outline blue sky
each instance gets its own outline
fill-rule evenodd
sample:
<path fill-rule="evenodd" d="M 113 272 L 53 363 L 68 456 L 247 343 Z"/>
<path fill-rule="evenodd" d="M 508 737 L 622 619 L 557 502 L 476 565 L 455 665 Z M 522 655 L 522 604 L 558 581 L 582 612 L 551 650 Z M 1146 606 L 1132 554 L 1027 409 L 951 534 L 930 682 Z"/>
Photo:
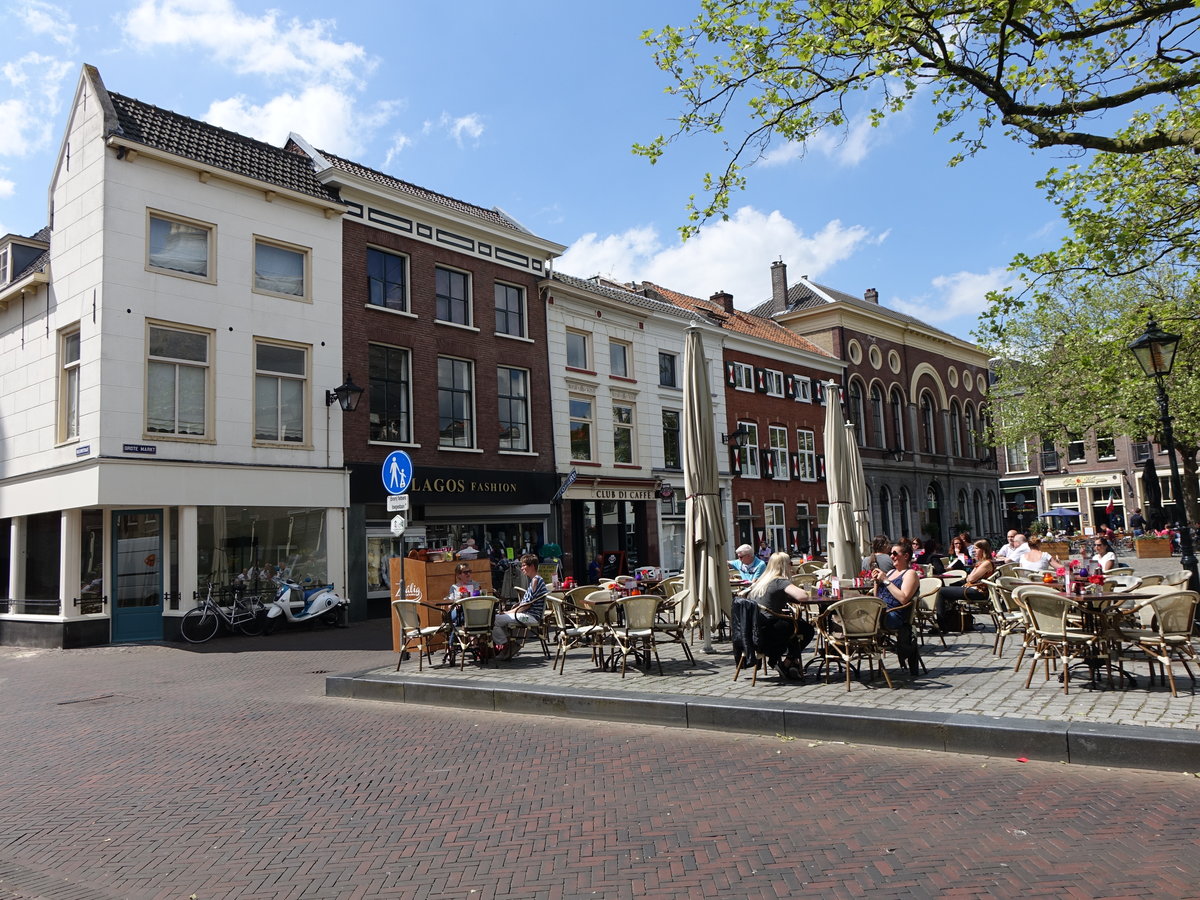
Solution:
<path fill-rule="evenodd" d="M 752 308 L 770 295 L 770 263 L 782 258 L 793 281 L 803 275 L 856 295 L 875 286 L 882 302 L 967 339 L 986 291 L 1003 283 L 1012 254 L 1048 247 L 1063 235 L 1058 215 L 1033 185 L 1056 158 L 1023 150 L 996 134 L 987 152 L 952 169 L 945 164 L 955 149 L 931 130 L 929 109 L 916 106 L 877 129 L 853 127 L 847 138 L 814 143 L 802 157 L 785 147 L 750 171 L 750 189 L 733 197 L 730 221 L 713 223 L 682 246 L 676 231 L 705 171 L 723 166 L 719 143 L 685 138 L 656 167 L 631 153 L 630 146 L 668 130 L 679 110 L 639 33 L 692 18 L 694 2 L 615 0 L 590 5 L 536 0 L 316 4 L 292 1 L 273 6 L 242 0 L 140 0 L 59 4 L 29 0 L 7 6 L 7 21 L 23 33 L 0 51 L 0 233 L 31 233 L 46 223 L 46 188 L 81 64 L 96 64 L 110 90 L 278 144 L 293 130 L 316 145 L 431 189 L 483 206 L 499 206 L 537 234 L 570 247 L 557 268 L 584 277 L 603 272 L 623 281 L 647 279 L 699 297 L 730 290 L 739 308 Z"/>

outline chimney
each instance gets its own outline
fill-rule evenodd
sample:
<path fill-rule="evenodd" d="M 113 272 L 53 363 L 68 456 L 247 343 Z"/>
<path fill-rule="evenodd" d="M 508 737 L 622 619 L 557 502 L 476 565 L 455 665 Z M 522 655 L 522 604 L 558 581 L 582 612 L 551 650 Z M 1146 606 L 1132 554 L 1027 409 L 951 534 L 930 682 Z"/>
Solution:
<path fill-rule="evenodd" d="M 733 296 L 722 289 L 710 296 L 710 301 L 721 305 L 727 314 L 733 314 L 734 310 L 733 301 Z"/>
<path fill-rule="evenodd" d="M 878 291 L 873 287 L 867 289 L 864 294 L 864 299 L 866 302 L 873 303 L 877 305 L 879 301 Z"/>
<path fill-rule="evenodd" d="M 771 264 L 772 301 L 782 309 L 786 309 L 788 297 L 787 270 L 781 259 Z"/>

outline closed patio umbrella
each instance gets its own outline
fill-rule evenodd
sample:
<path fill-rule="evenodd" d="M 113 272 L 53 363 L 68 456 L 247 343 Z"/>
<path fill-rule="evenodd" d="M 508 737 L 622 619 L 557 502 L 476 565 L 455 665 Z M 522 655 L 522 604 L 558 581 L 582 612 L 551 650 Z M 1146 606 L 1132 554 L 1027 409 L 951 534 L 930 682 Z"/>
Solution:
<path fill-rule="evenodd" d="M 683 435 L 683 465 L 686 506 L 684 560 L 684 584 L 685 594 L 683 622 L 695 618 L 704 625 L 705 649 L 712 650 L 712 634 L 719 624 L 723 613 L 731 612 L 732 601 L 726 555 L 726 535 L 718 494 L 718 468 L 715 446 L 715 433 L 708 373 L 708 362 L 700 329 L 691 326 L 686 332 L 684 350 Z"/>
<path fill-rule="evenodd" d="M 1153 457 L 1148 457 L 1145 461 L 1143 468 L 1143 496 L 1145 511 L 1145 518 L 1150 527 L 1154 530 L 1161 530 L 1167 522 L 1167 515 L 1162 506 L 1162 492 Z"/>
<path fill-rule="evenodd" d="M 866 555 L 872 543 L 868 505 L 868 494 L 864 472 L 854 424 L 848 421 L 845 425 L 845 439 L 850 461 L 852 512 L 856 545 L 856 554 L 860 561 Z"/>
<path fill-rule="evenodd" d="M 853 509 L 853 493 L 849 442 L 841 407 L 838 384 L 830 380 L 825 387 L 826 416 L 825 431 L 825 455 L 826 477 L 829 504 L 827 534 L 829 566 L 839 578 L 854 578 L 860 570 L 861 556 L 858 552 Z"/>

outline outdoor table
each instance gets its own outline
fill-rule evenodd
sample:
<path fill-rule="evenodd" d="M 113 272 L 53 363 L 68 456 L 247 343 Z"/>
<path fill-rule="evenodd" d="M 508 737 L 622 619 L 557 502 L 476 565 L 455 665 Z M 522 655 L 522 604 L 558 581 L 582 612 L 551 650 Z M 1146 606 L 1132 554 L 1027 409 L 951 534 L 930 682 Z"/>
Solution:
<path fill-rule="evenodd" d="M 1124 636 L 1119 627 L 1120 619 L 1128 612 L 1121 607 L 1127 601 L 1136 601 L 1151 598 L 1151 594 L 1121 593 L 1090 593 L 1075 595 L 1059 590 L 1059 594 L 1073 603 L 1080 611 L 1082 629 L 1098 637 L 1093 652 L 1083 663 L 1089 667 L 1091 680 L 1095 684 L 1100 665 L 1108 664 L 1108 686 L 1112 686 L 1112 664 L 1116 663 L 1118 671 L 1131 685 L 1136 684 L 1136 677 L 1124 669 L 1120 656 Z"/>

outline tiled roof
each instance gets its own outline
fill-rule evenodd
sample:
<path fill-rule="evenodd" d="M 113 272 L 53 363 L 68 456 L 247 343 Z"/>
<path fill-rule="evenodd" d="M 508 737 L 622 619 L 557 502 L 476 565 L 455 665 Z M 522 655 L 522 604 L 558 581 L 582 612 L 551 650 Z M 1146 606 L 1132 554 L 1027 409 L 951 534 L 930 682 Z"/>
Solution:
<path fill-rule="evenodd" d="M 125 139 L 206 165 L 322 200 L 340 202 L 336 192 L 317 181 L 310 160 L 277 147 L 116 93 L 108 92 L 116 115 L 117 133 Z"/>
<path fill-rule="evenodd" d="M 552 280 L 587 291 L 605 296 L 617 301 L 652 311 L 692 320 L 701 318 L 691 310 L 638 293 L 600 283 L 597 279 L 583 279 L 555 271 L 552 275 Z"/>
<path fill-rule="evenodd" d="M 791 347 L 828 358 L 833 358 L 831 354 L 807 339 L 768 318 L 736 309 L 728 314 L 722 305 L 710 300 L 704 300 L 675 292 L 649 282 L 642 282 L 642 287 L 651 296 L 657 295 L 668 302 L 694 312 L 728 330 L 744 334 L 759 339 Z"/>
<path fill-rule="evenodd" d="M 843 303 L 852 308 L 862 311 L 869 311 L 877 314 L 882 313 L 898 321 L 919 325 L 928 328 L 927 324 L 921 320 L 888 307 L 883 306 L 829 287 L 803 279 L 789 286 L 786 307 L 772 298 L 754 308 L 752 314 L 766 318 L 773 318 L 779 314 L 823 307 L 832 302 Z M 820 290 L 813 290 L 813 285 Z"/>
<path fill-rule="evenodd" d="M 427 202 L 445 207 L 453 211 L 475 217 L 497 226 L 524 234 L 533 234 L 499 209 L 488 209 L 445 195 L 437 193 L 320 149 L 319 153 L 335 167 L 359 178 L 379 184 L 393 190 L 407 194 Z"/>

